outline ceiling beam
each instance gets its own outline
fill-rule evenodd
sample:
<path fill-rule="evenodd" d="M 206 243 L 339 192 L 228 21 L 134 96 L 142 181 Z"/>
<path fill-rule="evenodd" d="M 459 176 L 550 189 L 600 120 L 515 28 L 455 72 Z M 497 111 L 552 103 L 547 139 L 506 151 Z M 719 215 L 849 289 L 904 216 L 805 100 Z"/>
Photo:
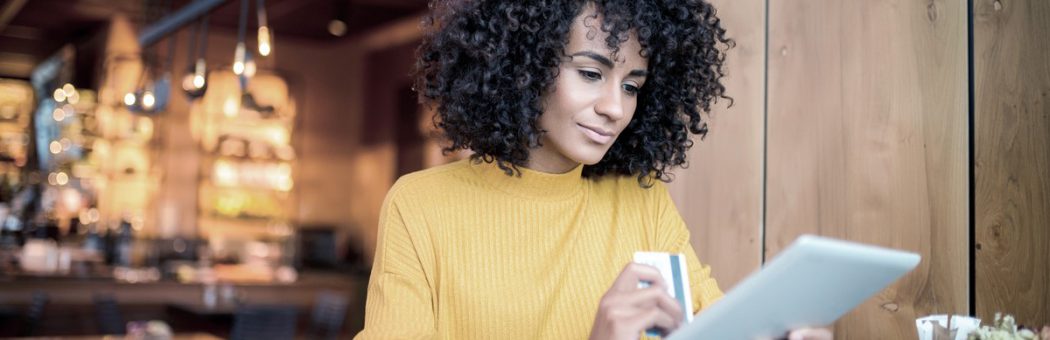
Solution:
<path fill-rule="evenodd" d="M 28 0 L 9 0 L 5 5 L 1 11 L 0 9 L 0 32 L 3 32 L 6 27 L 22 8 Z"/>
<path fill-rule="evenodd" d="M 354 0 L 351 2 L 355 5 L 365 5 L 373 7 L 378 7 L 394 9 L 404 9 L 408 10 L 422 8 L 426 8 L 427 4 L 427 0 Z"/>
<path fill-rule="evenodd" d="M 186 5 L 175 12 L 161 19 L 150 26 L 143 29 L 138 37 L 140 46 L 144 48 L 149 46 L 158 41 L 169 34 L 173 33 L 186 24 L 209 12 L 219 5 L 225 2 L 225 0 L 198 0 Z"/>

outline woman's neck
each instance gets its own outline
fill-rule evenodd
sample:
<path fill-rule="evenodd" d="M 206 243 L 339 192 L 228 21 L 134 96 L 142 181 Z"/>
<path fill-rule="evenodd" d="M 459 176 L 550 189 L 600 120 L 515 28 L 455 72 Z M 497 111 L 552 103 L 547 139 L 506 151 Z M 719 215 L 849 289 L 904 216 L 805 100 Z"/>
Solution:
<path fill-rule="evenodd" d="M 530 157 L 525 167 L 534 171 L 553 174 L 563 174 L 571 171 L 581 164 L 557 153 L 545 152 L 544 147 L 531 150 Z"/>

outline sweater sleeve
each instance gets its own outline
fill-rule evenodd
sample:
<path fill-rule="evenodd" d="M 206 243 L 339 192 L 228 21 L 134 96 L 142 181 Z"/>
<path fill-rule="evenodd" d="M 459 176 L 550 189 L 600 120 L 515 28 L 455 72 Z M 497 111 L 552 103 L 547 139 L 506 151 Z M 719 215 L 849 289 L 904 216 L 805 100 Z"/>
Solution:
<path fill-rule="evenodd" d="M 692 309 L 694 314 L 708 307 L 724 295 L 716 281 L 711 275 L 711 267 L 700 262 L 690 242 L 690 233 L 670 196 L 665 185 L 658 181 L 652 188 L 658 212 L 657 219 L 657 239 L 661 249 L 665 249 L 670 252 L 684 254 L 686 257 L 693 303 Z"/>
<path fill-rule="evenodd" d="M 365 327 L 354 339 L 411 339 L 434 338 L 436 330 L 431 286 L 418 252 L 423 238 L 413 236 L 402 213 L 396 184 L 388 194 L 381 212 L 378 232 L 376 253 L 367 292 Z"/>

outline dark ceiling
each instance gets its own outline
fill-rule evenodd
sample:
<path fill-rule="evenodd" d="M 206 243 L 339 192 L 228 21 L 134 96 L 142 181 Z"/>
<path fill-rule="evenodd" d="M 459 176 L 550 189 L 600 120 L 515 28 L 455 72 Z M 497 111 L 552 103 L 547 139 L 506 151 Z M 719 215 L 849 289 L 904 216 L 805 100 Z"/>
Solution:
<path fill-rule="evenodd" d="M 146 18 L 154 19 L 165 8 L 177 10 L 193 0 L 0 0 L 0 78 L 16 78 L 27 79 L 35 66 L 53 54 L 64 44 L 86 39 L 105 27 L 108 18 L 117 13 L 128 15 L 132 21 L 141 25 L 149 22 Z M 426 0 L 265 0 L 269 24 L 278 39 L 290 37 L 326 42 L 336 42 L 391 22 L 420 13 L 426 9 Z M 239 17 L 240 1 L 251 1 L 252 10 L 249 16 L 249 27 L 255 27 L 254 7 L 257 0 L 227 0 L 210 13 L 210 26 L 235 31 Z M 341 12 L 346 15 L 347 33 L 341 37 L 332 36 L 327 29 L 328 22 Z M 164 2 L 173 4 L 165 7 Z"/>

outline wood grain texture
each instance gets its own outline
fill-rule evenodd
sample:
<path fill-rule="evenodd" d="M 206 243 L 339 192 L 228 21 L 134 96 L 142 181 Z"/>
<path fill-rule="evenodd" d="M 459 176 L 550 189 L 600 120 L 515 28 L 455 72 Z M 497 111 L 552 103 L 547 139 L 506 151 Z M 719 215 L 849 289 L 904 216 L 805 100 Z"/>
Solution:
<path fill-rule="evenodd" d="M 765 4 L 763 0 L 717 0 L 712 2 L 716 8 L 729 37 L 735 40 L 736 46 L 728 50 L 725 81 L 727 95 L 734 98 L 733 107 L 727 108 L 728 100 L 720 101 L 711 114 L 710 132 L 704 140 L 695 139 L 696 144 L 689 152 L 690 167 L 676 170 L 674 181 L 669 184 L 669 190 L 691 232 L 691 242 L 701 260 L 712 267 L 712 274 L 723 290 L 729 290 L 748 274 L 758 268 L 761 262 L 761 222 L 764 74 Z"/>
<path fill-rule="evenodd" d="M 1021 1 L 974 0 L 974 20 L 975 132 L 974 168 L 975 174 L 975 305 L 978 317 L 991 321 L 997 311 L 1013 314 L 1020 323 L 1028 325 L 1050 325 L 1050 37 L 1050 2 L 1033 0 Z"/>
<path fill-rule="evenodd" d="M 916 337 L 914 318 L 931 313 L 967 313 L 968 245 L 967 70 L 966 9 L 963 1 L 892 1 L 786 0 L 770 2 L 769 32 L 766 222 L 766 259 L 770 259 L 802 233 L 811 233 L 920 252 L 924 259 L 917 269 L 848 314 L 835 325 L 836 339 L 903 339 Z"/>

